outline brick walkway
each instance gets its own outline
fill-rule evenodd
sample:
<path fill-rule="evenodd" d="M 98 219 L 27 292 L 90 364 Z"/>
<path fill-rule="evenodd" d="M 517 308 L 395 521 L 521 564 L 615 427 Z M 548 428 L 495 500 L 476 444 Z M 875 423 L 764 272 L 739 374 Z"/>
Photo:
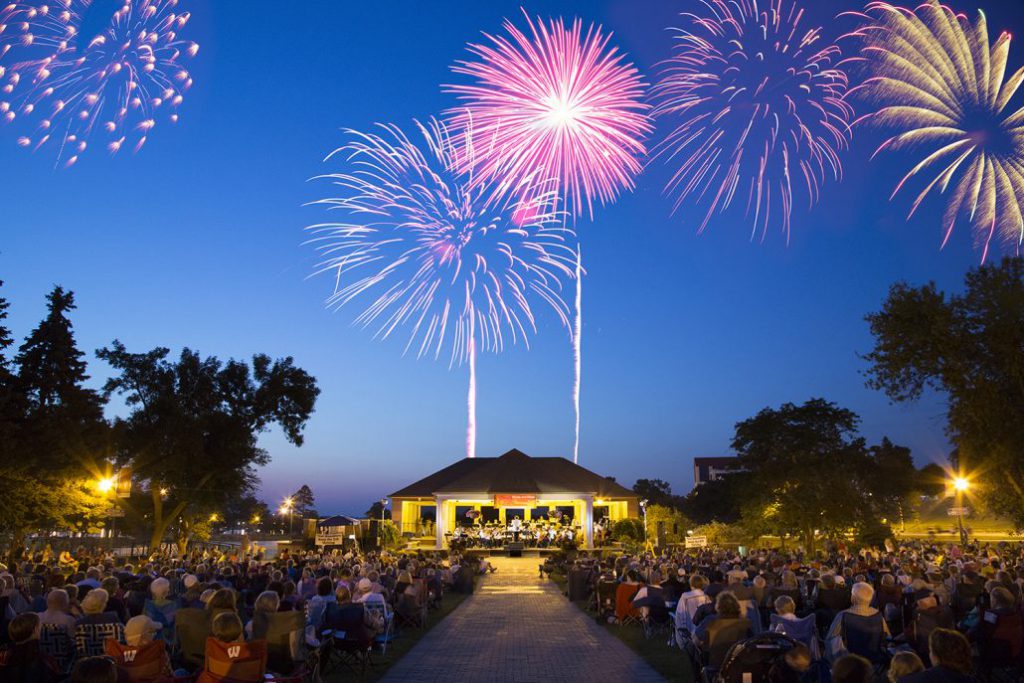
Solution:
<path fill-rule="evenodd" d="M 431 631 L 391 669 L 383 680 L 392 683 L 407 681 L 507 681 L 511 682 L 642 681 L 663 681 L 655 671 L 618 639 L 607 633 L 590 618 L 566 600 L 551 581 L 537 577 L 539 560 L 535 557 L 517 558 L 494 557 L 490 560 L 499 570 L 478 582 L 476 592 Z"/>

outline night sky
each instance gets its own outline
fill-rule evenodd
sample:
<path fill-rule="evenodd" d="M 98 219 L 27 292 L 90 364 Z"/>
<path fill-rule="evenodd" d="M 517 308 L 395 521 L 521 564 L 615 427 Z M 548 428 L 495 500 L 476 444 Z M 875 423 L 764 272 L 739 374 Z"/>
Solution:
<path fill-rule="evenodd" d="M 324 219 L 321 210 L 303 205 L 330 190 L 308 178 L 328 170 L 321 159 L 344 141 L 339 129 L 430 117 L 455 103 L 439 86 L 453 81 L 448 68 L 483 31 L 498 32 L 504 17 L 519 19 L 519 2 L 321 1 L 290 3 L 181 0 L 193 18 L 183 36 L 202 45 L 190 68 L 195 79 L 176 127 L 159 125 L 142 153 L 110 158 L 97 146 L 71 170 L 53 170 L 53 152 L 29 153 L 15 146 L 15 133 L 0 126 L 0 269 L 16 335 L 23 337 L 43 314 L 45 293 L 56 283 L 75 291 L 79 308 L 74 317 L 80 347 L 90 353 L 118 337 L 133 351 L 186 346 L 221 357 L 288 356 L 316 376 L 323 392 L 300 450 L 272 431 L 261 439 L 274 461 L 261 472 L 263 497 L 273 503 L 308 482 L 321 513 L 362 513 L 373 500 L 464 456 L 466 371 L 441 361 L 402 356 L 404 337 L 381 343 L 350 323 L 357 309 L 328 312 L 322 304 L 334 285 L 330 277 L 308 278 L 317 256 L 305 241 L 304 227 Z M 862 354 L 872 348 L 864 314 L 877 309 L 895 280 L 957 288 L 980 257 L 965 222 L 941 251 L 940 200 L 928 200 L 910 223 L 904 220 L 914 194 L 886 199 L 913 156 L 891 155 L 868 161 L 881 135 L 864 129 L 844 157 L 845 179 L 827 184 L 817 208 L 796 207 L 790 244 L 779 229 L 754 242 L 741 204 L 696 235 L 703 212 L 690 206 L 670 217 L 671 201 L 662 194 L 667 170 L 657 162 L 639 178 L 637 190 L 579 223 L 586 263 L 581 464 L 630 486 L 639 477 L 663 477 L 680 493 L 692 486 L 692 457 L 727 454 L 734 424 L 765 407 L 822 396 L 860 413 L 864 435 L 873 443 L 884 435 L 911 448 L 918 464 L 946 458 L 942 397 L 898 407 L 864 385 Z M 572 352 L 566 331 L 546 318 L 528 350 L 519 346 L 478 360 L 478 456 L 498 455 L 513 447 L 535 456 L 572 456 Z M 647 76 L 669 54 L 678 11 L 700 9 L 695 0 L 619 0 L 604 2 L 530 2 L 525 9 L 539 15 L 576 15 L 602 23 Z M 1024 3 L 1004 0 L 984 3 L 993 39 L 1002 28 L 1021 34 Z M 814 2 L 807 23 L 824 22 L 854 2 Z M 1024 62 L 1024 43 L 1013 43 L 1008 72 Z M 93 384 L 100 385 L 108 368 L 92 358 Z M 974 14 L 976 2 L 956 0 L 954 7 Z"/>

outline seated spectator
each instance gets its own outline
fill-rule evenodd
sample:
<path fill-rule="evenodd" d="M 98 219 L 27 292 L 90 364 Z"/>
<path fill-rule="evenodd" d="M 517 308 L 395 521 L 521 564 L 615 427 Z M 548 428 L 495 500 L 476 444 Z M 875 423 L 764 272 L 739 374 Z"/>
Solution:
<path fill-rule="evenodd" d="M 316 594 L 307 602 L 307 615 L 308 623 L 318 630 L 322 624 L 325 612 L 329 604 L 336 602 L 331 579 L 327 577 L 322 577 L 317 584 Z"/>
<path fill-rule="evenodd" d="M 206 605 L 206 609 L 210 614 L 212 620 L 216 618 L 219 614 L 224 612 L 237 614 L 237 609 L 236 594 L 232 589 L 226 588 L 220 588 L 212 593 Z"/>
<path fill-rule="evenodd" d="M 881 613 L 876 609 L 870 606 L 874 596 L 874 589 L 868 583 L 860 582 L 855 584 L 851 592 L 852 607 L 841 612 L 836 616 L 827 632 L 826 641 L 829 658 L 834 661 L 847 654 L 857 654 L 876 664 L 883 661 L 885 653 L 884 647 L 889 635 L 888 627 Z"/>
<path fill-rule="evenodd" d="M 873 667 L 870 661 L 860 656 L 853 654 L 846 654 L 836 660 L 832 668 L 832 683 L 873 683 Z"/>
<path fill-rule="evenodd" d="M 108 637 L 123 642 L 123 626 L 118 619 L 115 613 L 106 611 L 108 595 L 101 587 L 90 591 L 82 601 L 83 616 L 77 621 L 75 628 L 75 638 L 78 655 L 87 657 L 100 656 L 104 653 L 104 642 Z"/>
<path fill-rule="evenodd" d="M 749 619 L 742 616 L 739 602 L 731 592 L 723 591 L 717 596 L 715 604 L 715 614 L 709 616 L 698 625 L 693 635 L 694 642 L 704 651 L 708 653 L 709 663 L 713 666 L 720 666 L 729 648 L 736 642 L 752 635 L 752 625 Z"/>
<path fill-rule="evenodd" d="M 710 598 L 704 593 L 704 589 L 707 584 L 706 578 L 699 574 L 693 576 L 690 581 L 691 589 L 680 596 L 676 609 L 676 630 L 692 634 L 696 628 L 694 617 L 701 606 L 711 602 Z"/>
<path fill-rule="evenodd" d="M 233 683 L 256 683 L 263 680 L 266 674 L 267 651 L 264 640 L 245 644 L 243 624 L 236 613 L 224 611 L 214 617 L 212 625 L 212 636 L 207 640 L 206 651 L 206 664 L 196 683 L 222 683 L 226 681 Z"/>
<path fill-rule="evenodd" d="M 887 680 L 891 683 L 896 683 L 905 677 L 924 670 L 924 665 L 917 653 L 909 651 L 903 651 L 895 654 L 892 659 L 887 674 Z"/>
<path fill-rule="evenodd" d="M 38 614 L 29 612 L 14 617 L 8 626 L 8 634 L 11 644 L 0 651 L 0 683 L 49 683 L 58 680 L 60 672 L 56 662 L 40 649 L 40 639 L 41 623 Z"/>
<path fill-rule="evenodd" d="M 386 601 L 382 594 L 374 590 L 374 585 L 369 578 L 363 578 L 358 582 L 356 594 L 352 601 L 359 603 L 383 605 Z"/>
<path fill-rule="evenodd" d="M 170 583 L 166 578 L 160 577 L 150 583 L 149 588 L 152 597 L 145 602 L 143 614 L 162 626 L 160 638 L 167 641 L 173 640 L 173 633 L 174 617 L 178 607 L 178 602 L 169 599 Z"/>
<path fill-rule="evenodd" d="M 53 589 L 46 595 L 46 610 L 39 614 L 42 625 L 51 625 L 66 629 L 69 633 L 73 633 L 77 620 L 68 612 L 70 603 L 68 593 L 62 589 Z"/>
<path fill-rule="evenodd" d="M 118 683 L 118 670 L 114 661 L 107 656 L 90 656 L 79 660 L 73 668 L 69 683 Z"/>
<path fill-rule="evenodd" d="M 901 683 L 975 683 L 976 679 L 971 675 L 972 671 L 971 647 L 966 637 L 956 631 L 940 628 L 933 630 L 929 638 L 929 655 L 932 667 L 901 679 Z"/>
<path fill-rule="evenodd" d="M 141 683 L 154 681 L 172 674 L 170 659 L 164 641 L 155 639 L 160 630 L 160 624 L 143 615 L 130 618 L 125 627 L 125 636 L 126 644 L 122 645 L 111 639 L 105 641 L 105 654 L 114 659 L 118 668 L 120 683 Z"/>
<path fill-rule="evenodd" d="M 122 624 L 126 623 L 129 617 L 127 607 L 120 595 L 120 583 L 117 577 L 111 576 L 102 579 L 101 586 L 108 594 L 107 611 L 114 612 Z"/>
<path fill-rule="evenodd" d="M 263 591 L 257 598 L 254 604 L 254 609 L 253 620 L 250 620 L 245 626 L 246 639 L 251 639 L 253 636 L 253 622 L 258 614 L 270 614 L 278 612 L 280 604 L 280 599 L 277 593 L 272 591 Z"/>

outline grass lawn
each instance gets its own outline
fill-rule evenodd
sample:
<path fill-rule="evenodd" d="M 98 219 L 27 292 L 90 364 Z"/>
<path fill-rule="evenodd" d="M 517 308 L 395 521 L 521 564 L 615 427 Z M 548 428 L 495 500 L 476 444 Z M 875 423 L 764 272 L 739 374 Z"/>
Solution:
<path fill-rule="evenodd" d="M 689 667 L 685 665 L 682 653 L 676 648 L 666 645 L 667 635 L 655 635 L 648 639 L 644 637 L 643 629 L 636 625 L 622 626 L 599 621 L 599 626 L 620 640 L 647 662 L 653 669 L 670 681 L 681 683 L 693 683 Z M 563 575 L 555 573 L 550 576 L 564 594 L 568 579 Z M 595 618 L 594 613 L 588 610 L 584 602 L 574 602 L 575 606 L 584 612 L 591 619 Z"/>
<path fill-rule="evenodd" d="M 344 667 L 323 676 L 324 683 L 369 683 L 381 679 L 393 665 L 399 660 L 424 636 L 462 603 L 470 595 L 458 593 L 446 593 L 443 598 L 441 607 L 428 613 L 428 621 L 423 629 L 408 627 L 403 628 L 388 646 L 386 656 L 375 650 L 372 659 L 373 667 L 367 667 L 366 674 L 360 675 Z"/>

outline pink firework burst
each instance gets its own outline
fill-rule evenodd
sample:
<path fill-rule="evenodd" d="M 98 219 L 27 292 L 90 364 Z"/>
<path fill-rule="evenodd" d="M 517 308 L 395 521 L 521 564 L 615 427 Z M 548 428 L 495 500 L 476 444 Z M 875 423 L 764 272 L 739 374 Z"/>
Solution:
<path fill-rule="evenodd" d="M 651 130 L 644 97 L 645 86 L 638 71 L 610 42 L 611 35 L 592 25 L 585 32 L 578 18 L 568 28 L 562 19 L 535 22 L 526 14 L 529 35 L 505 20 L 506 36 L 487 36 L 489 43 L 469 45 L 469 51 L 478 59 L 458 62 L 451 70 L 474 79 L 472 83 L 445 86 L 460 98 L 461 106 L 449 112 L 450 122 L 462 130 L 473 130 L 471 143 L 478 150 L 495 150 L 488 155 L 477 154 L 476 178 L 481 182 L 496 183 L 500 192 L 555 180 L 566 211 L 577 216 L 586 207 L 591 214 L 595 198 L 603 204 L 613 201 L 622 189 L 631 189 L 646 150 L 644 140 Z"/>
<path fill-rule="evenodd" d="M 677 30 L 677 46 L 655 88 L 655 118 L 670 120 L 674 128 L 656 147 L 655 154 L 676 165 L 666 190 L 676 196 L 675 210 L 688 198 L 708 206 L 700 231 L 704 231 L 714 212 L 727 210 L 737 195 L 745 201 L 755 232 L 760 224 L 762 239 L 772 216 L 778 214 L 788 239 L 794 200 L 794 186 L 804 185 L 809 207 L 815 204 L 825 177 L 841 178 L 840 152 L 849 145 L 853 110 L 844 99 L 849 82 L 839 64 L 842 55 L 836 45 L 823 41 L 820 28 L 800 29 L 803 11 L 794 3 L 777 0 L 704 0 L 706 13 L 682 13 L 689 26 Z"/>
<path fill-rule="evenodd" d="M 159 120 L 178 121 L 178 109 L 193 81 L 183 61 L 198 54 L 198 44 L 180 39 L 179 33 L 191 18 L 188 12 L 177 12 L 178 0 L 124 0 L 110 5 L 92 0 L 33 0 L 0 6 L 0 117 L 10 125 L 26 124 L 17 144 L 36 150 L 49 143 L 58 145 L 58 157 L 68 167 L 76 162 L 98 128 L 110 153 L 116 153 L 127 144 L 139 151 Z M 87 18 L 100 20 L 93 28 Z"/>

